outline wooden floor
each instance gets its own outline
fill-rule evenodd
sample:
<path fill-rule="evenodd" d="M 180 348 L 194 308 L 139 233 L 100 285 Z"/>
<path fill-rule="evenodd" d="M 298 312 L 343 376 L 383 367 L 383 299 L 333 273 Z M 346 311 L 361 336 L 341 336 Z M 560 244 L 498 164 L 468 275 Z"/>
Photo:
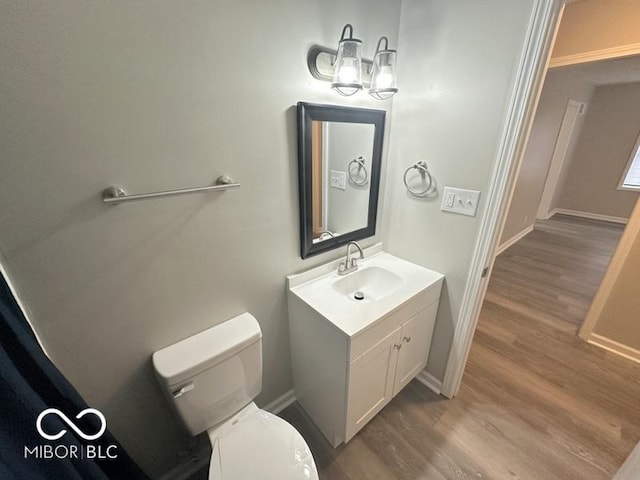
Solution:
<path fill-rule="evenodd" d="M 346 445 L 333 450 L 295 403 L 280 414 L 292 423 L 308 441 L 323 480 L 425 480 L 452 479 L 610 480 L 640 438 L 640 366 L 580 341 L 575 335 L 601 279 L 622 231 L 620 226 L 599 222 L 557 216 L 536 226 L 535 230 L 497 258 L 460 392 L 454 400 L 448 400 L 436 395 L 415 380 Z"/>

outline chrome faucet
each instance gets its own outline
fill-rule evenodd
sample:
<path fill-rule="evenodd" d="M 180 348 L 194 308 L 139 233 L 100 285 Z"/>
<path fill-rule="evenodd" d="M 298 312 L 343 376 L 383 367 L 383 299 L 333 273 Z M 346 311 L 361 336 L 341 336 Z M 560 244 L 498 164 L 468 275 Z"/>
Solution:
<path fill-rule="evenodd" d="M 359 252 L 359 259 L 364 259 L 364 254 L 362 249 L 358 243 L 354 241 L 350 241 L 347 246 L 347 252 L 345 260 L 339 264 L 338 271 L 337 270 L 338 275 L 345 275 L 354 271 L 358 269 L 357 260 L 359 260 L 355 258 L 351 258 L 351 246 L 355 246 Z"/>

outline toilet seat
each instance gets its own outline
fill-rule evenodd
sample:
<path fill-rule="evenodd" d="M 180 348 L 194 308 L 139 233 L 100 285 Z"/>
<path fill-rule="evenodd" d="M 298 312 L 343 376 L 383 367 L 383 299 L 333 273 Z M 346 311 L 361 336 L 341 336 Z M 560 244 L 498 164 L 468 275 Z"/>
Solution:
<path fill-rule="evenodd" d="M 212 454 L 209 472 L 209 480 L 318 480 L 318 475 L 312 455 L 304 439 L 296 429 L 284 420 L 258 408 L 252 403 L 238 414 L 226 421 L 223 425 L 208 432 L 212 447 Z"/>

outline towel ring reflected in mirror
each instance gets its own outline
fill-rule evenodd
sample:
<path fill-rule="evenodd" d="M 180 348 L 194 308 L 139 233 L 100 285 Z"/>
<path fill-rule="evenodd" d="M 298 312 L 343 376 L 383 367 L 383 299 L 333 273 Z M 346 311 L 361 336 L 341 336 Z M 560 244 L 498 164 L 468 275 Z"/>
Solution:
<path fill-rule="evenodd" d="M 360 156 L 350 161 L 347 168 L 349 179 L 354 185 L 359 186 L 363 186 L 367 185 L 369 175 L 365 165 L 365 161 L 364 157 Z M 355 177 L 353 171 L 355 166 L 358 172 L 363 172 L 359 175 L 359 179 L 357 174 Z"/>
<path fill-rule="evenodd" d="M 427 163 L 424 161 L 418 161 L 417 163 L 409 167 L 405 170 L 403 178 L 405 187 L 410 194 L 416 197 L 424 197 L 428 195 L 431 191 L 433 184 L 433 179 L 428 169 Z M 423 182 L 426 182 L 426 188 L 419 190 L 409 187 L 408 174 L 414 169 L 418 171 Z"/>

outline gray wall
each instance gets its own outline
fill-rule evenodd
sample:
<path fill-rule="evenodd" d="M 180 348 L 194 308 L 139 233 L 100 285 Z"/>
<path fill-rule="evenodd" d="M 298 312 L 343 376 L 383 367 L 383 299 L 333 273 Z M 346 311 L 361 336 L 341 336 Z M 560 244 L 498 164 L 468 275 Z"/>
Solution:
<path fill-rule="evenodd" d="M 566 69 L 550 69 L 547 74 L 525 152 L 523 157 L 500 243 L 504 243 L 534 224 L 544 188 L 551 160 L 568 101 L 571 99 L 589 104 L 595 87 L 580 75 Z M 570 159 L 586 119 L 586 115 L 577 116 L 571 143 L 567 152 L 567 159 Z"/>
<path fill-rule="evenodd" d="M 370 124 L 359 124 L 335 122 L 327 122 L 326 135 L 328 159 L 328 168 L 324 175 L 330 175 L 330 169 L 347 173 L 346 189 L 343 190 L 331 187 L 327 179 L 327 229 L 333 233 L 344 234 L 367 226 L 373 144 L 375 126 Z M 355 185 L 349 180 L 348 173 L 349 162 L 361 155 L 368 173 L 369 182 L 362 186 Z M 355 179 L 360 182 L 363 178 L 362 174 L 355 165 L 351 167 Z"/>
<path fill-rule="evenodd" d="M 42 0 L 3 2 L 0 14 L 0 95 L 3 100 L 0 121 L 0 246 L 10 275 L 54 361 L 91 404 L 105 413 L 110 428 L 147 472 L 155 477 L 177 463 L 177 452 L 187 447 L 188 438 L 170 412 L 152 375 L 151 352 L 247 310 L 255 314 L 264 332 L 264 383 L 258 404 L 269 402 L 291 388 L 288 328 L 284 276 L 341 256 L 342 249 L 302 262 L 299 255 L 295 103 L 305 101 L 387 108 L 392 103 L 370 100 L 366 93 L 343 99 L 309 75 L 306 64 L 307 49 L 314 43 L 334 47 L 345 22 L 353 23 L 356 36 L 364 40 L 364 56 L 372 57 L 378 36 L 388 35 L 393 46 L 397 43 L 400 2 L 383 0 L 329 1 L 320 2 L 287 0 L 267 2 Z M 100 202 L 100 191 L 111 183 L 123 185 L 132 193 L 207 184 L 224 172 L 242 184 L 239 190 L 158 200 L 108 207 Z M 380 240 L 380 235 L 363 243 L 367 245 Z"/>
<path fill-rule="evenodd" d="M 399 80 L 402 90 L 395 99 L 388 170 L 383 229 L 384 243 L 390 252 L 446 274 L 427 371 L 442 380 L 466 284 L 479 226 L 485 207 L 485 197 L 481 196 L 478 214 L 474 218 L 440 211 L 441 196 L 419 200 L 409 196 L 401 179 L 406 168 L 421 159 L 426 160 L 441 192 L 445 185 L 479 190 L 486 194 L 496 161 L 508 106 L 514 86 L 514 76 L 524 43 L 527 24 L 532 13 L 532 1 L 492 0 L 488 1 L 408 0 L 402 2 Z"/>
<path fill-rule="evenodd" d="M 628 219 L 638 197 L 638 192 L 618 190 L 619 181 L 640 133 L 640 82 L 597 87 L 586 120 L 569 165 L 566 177 L 559 195 L 558 208 L 618 217 Z"/>

